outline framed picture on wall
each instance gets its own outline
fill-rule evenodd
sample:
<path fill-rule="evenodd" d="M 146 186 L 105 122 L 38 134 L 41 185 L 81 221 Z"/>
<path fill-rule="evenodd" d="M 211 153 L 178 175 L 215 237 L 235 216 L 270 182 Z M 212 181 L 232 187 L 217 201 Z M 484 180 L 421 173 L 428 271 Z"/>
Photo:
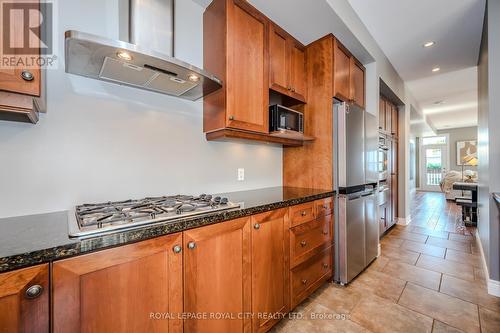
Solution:
<path fill-rule="evenodd" d="M 472 165 L 477 164 L 477 140 L 469 140 L 467 141 L 457 141 L 457 165 L 461 166 L 464 165 Z"/>

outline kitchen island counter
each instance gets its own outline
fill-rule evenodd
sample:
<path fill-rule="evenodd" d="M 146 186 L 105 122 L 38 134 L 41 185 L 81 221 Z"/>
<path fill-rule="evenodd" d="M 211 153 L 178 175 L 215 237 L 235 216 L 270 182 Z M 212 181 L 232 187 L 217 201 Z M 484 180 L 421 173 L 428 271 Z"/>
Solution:
<path fill-rule="evenodd" d="M 280 187 L 267 188 L 218 194 L 217 195 L 229 198 L 230 201 L 240 204 L 240 208 L 228 211 L 222 211 L 172 220 L 130 230 L 122 230 L 111 234 L 99 235 L 86 239 L 73 239 L 68 236 L 68 211 L 50 213 L 0 219 L 0 272 L 3 272 L 92 252 L 102 249 L 122 245 L 178 232 L 264 212 L 333 196 L 334 191 L 306 188 Z"/>

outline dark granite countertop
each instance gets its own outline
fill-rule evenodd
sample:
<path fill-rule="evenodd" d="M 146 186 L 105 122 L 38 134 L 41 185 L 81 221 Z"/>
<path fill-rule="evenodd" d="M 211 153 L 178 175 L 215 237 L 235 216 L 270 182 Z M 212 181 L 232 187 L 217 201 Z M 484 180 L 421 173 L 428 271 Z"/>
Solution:
<path fill-rule="evenodd" d="M 253 190 L 225 193 L 217 195 L 228 197 L 230 201 L 241 203 L 241 207 L 235 210 L 218 212 L 201 216 L 194 216 L 152 225 L 137 229 L 119 231 L 115 233 L 82 240 L 68 238 L 68 211 L 0 219 L 0 272 L 3 272 L 69 257 L 102 249 L 134 242 L 233 219 L 319 199 L 332 196 L 334 191 L 303 188 L 277 187 Z"/>
<path fill-rule="evenodd" d="M 498 204 L 500 205 L 500 193 L 493 193 L 493 197 L 494 199 L 497 203 Z"/>

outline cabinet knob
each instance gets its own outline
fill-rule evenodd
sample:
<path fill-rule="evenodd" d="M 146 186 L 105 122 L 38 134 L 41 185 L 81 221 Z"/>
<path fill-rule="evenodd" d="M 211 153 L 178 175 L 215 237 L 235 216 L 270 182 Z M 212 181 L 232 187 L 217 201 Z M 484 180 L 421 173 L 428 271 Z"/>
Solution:
<path fill-rule="evenodd" d="M 42 286 L 37 284 L 37 285 L 30 286 L 25 292 L 26 298 L 31 299 L 38 298 L 36 297 L 40 296 L 43 291 L 43 287 Z"/>
<path fill-rule="evenodd" d="M 257 223 L 254 225 L 254 229 L 258 230 L 259 228 L 260 230 L 260 225 L 261 224 Z"/>
<path fill-rule="evenodd" d="M 182 251 L 182 247 L 179 245 L 175 245 L 173 248 L 173 252 L 176 253 L 180 253 Z"/>
<path fill-rule="evenodd" d="M 306 216 L 307 214 L 307 212 L 306 211 L 302 211 L 301 214 L 301 216 Z"/>
<path fill-rule="evenodd" d="M 192 250 L 192 249 L 196 248 L 196 243 L 194 242 L 189 242 L 188 244 L 188 248 Z"/>
<path fill-rule="evenodd" d="M 295 88 L 292 87 L 291 90 L 293 92 L 295 92 Z"/>
<path fill-rule="evenodd" d="M 23 70 L 21 73 L 21 75 L 22 79 L 26 81 L 30 81 L 34 80 L 34 74 L 27 70 Z"/>
<path fill-rule="evenodd" d="M 306 285 L 307 283 L 307 279 L 304 279 L 301 281 L 303 285 Z"/>
<path fill-rule="evenodd" d="M 300 244 L 303 248 L 304 247 L 307 245 L 307 242 L 303 240 L 303 241 L 300 242 Z"/>
<path fill-rule="evenodd" d="M 323 268 L 325 268 L 325 269 L 329 267 L 329 265 L 325 263 L 323 264 Z"/>
<path fill-rule="evenodd" d="M 235 120 L 235 118 L 232 114 L 230 117 L 229 115 L 229 120 Z"/>
<path fill-rule="evenodd" d="M 323 233 L 322 231 L 323 235 L 328 235 L 328 231 L 323 231 Z"/>

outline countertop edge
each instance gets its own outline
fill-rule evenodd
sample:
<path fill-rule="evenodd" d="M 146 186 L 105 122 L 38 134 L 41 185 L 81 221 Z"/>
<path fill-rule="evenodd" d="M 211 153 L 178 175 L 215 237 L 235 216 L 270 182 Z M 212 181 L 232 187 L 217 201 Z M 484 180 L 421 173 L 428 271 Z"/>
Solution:
<path fill-rule="evenodd" d="M 309 195 L 303 197 L 268 203 L 257 206 L 228 211 L 217 212 L 209 215 L 186 218 L 171 222 L 135 229 L 122 231 L 107 235 L 99 236 L 64 245 L 4 257 L 0 258 L 0 273 L 2 273 L 77 256 L 125 245 L 187 230 L 232 220 L 237 218 L 246 217 L 277 209 L 284 208 L 333 196 L 335 195 L 335 191 L 326 191 L 321 193 Z"/>

